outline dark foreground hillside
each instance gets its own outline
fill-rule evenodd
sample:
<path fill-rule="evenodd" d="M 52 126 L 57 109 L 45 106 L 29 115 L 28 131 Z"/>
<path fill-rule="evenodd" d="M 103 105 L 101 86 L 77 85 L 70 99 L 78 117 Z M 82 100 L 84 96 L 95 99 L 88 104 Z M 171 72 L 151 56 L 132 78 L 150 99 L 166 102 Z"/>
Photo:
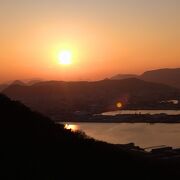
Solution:
<path fill-rule="evenodd" d="M 155 179 L 158 177 L 169 177 L 172 179 L 179 175 L 180 164 L 178 160 L 169 160 L 159 161 L 152 158 L 148 158 L 144 155 L 138 152 L 125 151 L 117 146 L 93 140 L 88 138 L 81 133 L 73 133 L 69 130 L 65 130 L 63 126 L 54 124 L 51 120 L 37 113 L 33 112 L 19 102 L 10 101 L 7 97 L 0 95 L 0 136 L 1 150 L 0 159 L 1 165 L 0 179 L 27 180 L 44 180 L 85 179 L 126 179 L 130 178 L 147 179 Z"/>

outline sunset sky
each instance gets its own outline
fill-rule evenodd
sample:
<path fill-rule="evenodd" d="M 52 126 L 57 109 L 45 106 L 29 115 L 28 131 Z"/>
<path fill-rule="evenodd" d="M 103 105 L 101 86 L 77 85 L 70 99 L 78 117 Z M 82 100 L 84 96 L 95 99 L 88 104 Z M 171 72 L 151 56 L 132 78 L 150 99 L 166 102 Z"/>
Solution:
<path fill-rule="evenodd" d="M 141 73 L 146 70 L 168 67 L 180 67 L 180 0 L 0 0 L 0 82 L 16 79 L 27 79 L 36 78 L 62 80 L 96 80 L 111 76 L 118 73 Z M 69 64 L 61 64 L 59 58 L 63 52 L 70 52 L 72 62 Z"/>

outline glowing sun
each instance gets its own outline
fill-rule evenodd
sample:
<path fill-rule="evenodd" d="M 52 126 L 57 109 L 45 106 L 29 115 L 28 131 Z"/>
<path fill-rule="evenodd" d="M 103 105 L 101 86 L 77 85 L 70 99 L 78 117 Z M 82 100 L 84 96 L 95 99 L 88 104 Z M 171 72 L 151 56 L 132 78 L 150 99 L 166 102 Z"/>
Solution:
<path fill-rule="evenodd" d="M 63 51 L 59 53 L 58 58 L 60 64 L 64 65 L 68 65 L 72 64 L 72 52 L 70 51 Z"/>

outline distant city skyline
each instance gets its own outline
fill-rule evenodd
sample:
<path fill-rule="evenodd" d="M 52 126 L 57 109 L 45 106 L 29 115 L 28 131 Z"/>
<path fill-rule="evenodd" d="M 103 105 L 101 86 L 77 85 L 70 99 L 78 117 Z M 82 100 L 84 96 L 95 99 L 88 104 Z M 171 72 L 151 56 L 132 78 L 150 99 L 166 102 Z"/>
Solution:
<path fill-rule="evenodd" d="M 147 70 L 165 68 L 175 68 L 180 67 L 180 0 L 25 0 L 1 0 L 0 13 L 0 38 L 1 42 L 0 47 L 1 51 L 0 56 L 0 82 L 3 82 L 16 79 L 29 79 L 36 78 L 60 80 L 97 80 L 112 76 L 119 73 L 127 73 L 140 74 Z"/>

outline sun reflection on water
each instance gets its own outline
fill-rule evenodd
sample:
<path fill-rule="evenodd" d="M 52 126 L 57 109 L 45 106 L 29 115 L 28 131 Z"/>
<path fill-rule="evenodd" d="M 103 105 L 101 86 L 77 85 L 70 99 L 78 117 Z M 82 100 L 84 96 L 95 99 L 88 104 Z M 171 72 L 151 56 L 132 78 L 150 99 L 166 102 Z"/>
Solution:
<path fill-rule="evenodd" d="M 70 130 L 74 132 L 78 131 L 79 129 L 78 125 L 69 124 L 65 124 L 64 128 Z"/>

